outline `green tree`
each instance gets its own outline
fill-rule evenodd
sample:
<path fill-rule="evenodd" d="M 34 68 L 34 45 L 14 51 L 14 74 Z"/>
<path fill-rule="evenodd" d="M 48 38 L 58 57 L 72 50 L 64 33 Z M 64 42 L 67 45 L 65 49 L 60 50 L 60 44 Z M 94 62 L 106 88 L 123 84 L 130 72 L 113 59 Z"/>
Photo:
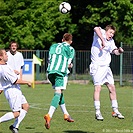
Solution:
<path fill-rule="evenodd" d="M 107 1 L 105 0 L 101 1 L 95 0 L 95 1 L 87 6 L 83 16 L 82 17 L 79 21 L 80 24 L 84 25 L 88 25 L 89 28 L 95 28 L 93 27 L 96 26 L 100 26 L 103 28 L 108 24 L 112 24 L 117 27 L 117 32 L 115 36 L 115 39 L 117 43 L 120 43 L 121 41 L 130 45 L 132 44 L 133 46 L 133 4 L 131 0 L 111 0 Z"/>
<path fill-rule="evenodd" d="M 62 34 L 65 32 L 69 32 L 73 34 L 74 38 L 73 39 L 73 46 L 77 49 L 90 49 L 93 37 L 93 28 L 96 26 L 100 26 L 103 28 L 108 24 L 112 24 L 117 27 L 117 32 L 115 36 L 115 39 L 118 45 L 121 41 L 130 45 L 133 45 L 133 2 L 130 0 L 108 0 L 110 1 L 104 0 L 65 0 L 70 3 L 72 8 L 70 14 L 61 14 L 58 9 L 59 5 L 62 1 L 60 0 L 0 0 L 0 47 L 8 48 L 9 42 L 13 40 L 17 41 L 20 45 L 20 49 L 48 49 L 51 44 L 58 41 L 61 41 Z"/>
<path fill-rule="evenodd" d="M 69 32 L 73 33 L 75 31 L 76 25 L 71 23 L 71 21 L 70 14 L 61 14 L 59 11 L 59 4 L 63 1 L 49 0 L 21 0 L 5 0 L 0 2 L 0 45 L 2 48 L 4 44 L 6 49 L 8 46 L 9 42 L 13 40 L 17 41 L 20 45 L 21 50 L 22 49 L 41 49 L 45 48 L 46 45 L 50 46 L 55 40 L 56 35 L 60 33 L 61 32 Z"/>

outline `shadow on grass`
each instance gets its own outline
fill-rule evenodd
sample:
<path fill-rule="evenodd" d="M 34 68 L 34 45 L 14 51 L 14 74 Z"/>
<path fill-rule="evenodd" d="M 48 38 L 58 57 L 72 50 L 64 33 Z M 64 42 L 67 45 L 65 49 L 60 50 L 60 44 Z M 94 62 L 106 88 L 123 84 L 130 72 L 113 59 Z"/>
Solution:
<path fill-rule="evenodd" d="M 0 110 L 0 112 L 10 112 L 12 110 Z"/>
<path fill-rule="evenodd" d="M 26 128 L 28 133 L 28 130 L 35 130 L 35 127 L 27 127 L 26 126 L 25 130 Z M 42 132 L 33 132 L 36 133 L 44 133 Z"/>
<path fill-rule="evenodd" d="M 87 131 L 74 130 L 67 130 L 63 132 L 68 133 L 95 133 L 93 132 L 88 132 L 90 131 L 85 132 Z"/>
<path fill-rule="evenodd" d="M 43 132 L 34 132 L 37 133 L 45 133 Z"/>
<path fill-rule="evenodd" d="M 35 129 L 35 127 L 25 127 L 25 129 Z"/>

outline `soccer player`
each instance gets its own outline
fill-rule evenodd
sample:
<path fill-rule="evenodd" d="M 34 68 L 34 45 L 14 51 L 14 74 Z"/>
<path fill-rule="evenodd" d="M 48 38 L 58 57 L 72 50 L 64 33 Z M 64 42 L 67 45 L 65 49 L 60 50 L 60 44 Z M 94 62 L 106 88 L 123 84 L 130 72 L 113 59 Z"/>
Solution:
<path fill-rule="evenodd" d="M 9 48 L 10 48 L 8 52 L 7 51 L 8 59 L 7 64 L 10 65 L 10 66 L 14 71 L 17 75 L 19 79 L 22 79 L 22 72 L 24 64 L 24 59 L 22 53 L 17 50 L 19 46 L 19 44 L 17 42 L 14 41 L 10 42 L 10 44 Z M 29 109 L 29 105 L 27 101 L 26 103 L 23 103 L 22 105 L 23 111 L 24 109 L 27 113 Z M 16 120 L 15 124 L 17 122 L 17 118 Z"/>
<path fill-rule="evenodd" d="M 17 50 L 19 46 L 17 42 L 13 41 L 10 43 L 10 44 L 9 48 L 11 49 L 7 52 L 8 58 L 7 64 L 9 64 L 17 75 L 18 75 L 18 78 L 22 79 L 22 71 L 24 64 L 24 59 L 22 53 L 21 53 L 18 51 Z"/>
<path fill-rule="evenodd" d="M 66 88 L 67 80 L 68 68 L 71 68 L 72 66 L 72 60 L 74 56 L 72 51 L 74 51 L 74 50 L 70 45 L 72 42 L 72 35 L 68 33 L 65 33 L 63 36 L 62 43 L 58 43 L 54 44 L 50 47 L 49 54 L 49 61 L 47 70 L 48 74 L 48 77 L 50 81 L 51 82 L 55 92 L 54 93 L 53 99 L 52 99 L 50 107 L 48 112 L 49 113 L 44 116 L 45 121 L 45 125 L 46 129 L 49 129 L 50 127 L 50 122 L 55 111 L 59 104 L 64 114 L 64 120 L 68 121 L 69 122 L 74 122 L 74 121 L 70 116 L 66 108 L 65 103 L 63 92 Z"/>
<path fill-rule="evenodd" d="M 10 43 L 9 49 L 10 48 L 8 52 L 7 51 L 8 59 L 7 64 L 10 65 L 10 66 L 14 71 L 17 75 L 19 79 L 22 79 L 22 72 L 24 64 L 24 59 L 22 53 L 18 51 L 17 50 L 19 46 L 19 44 L 17 42 L 13 41 Z M 22 105 L 23 111 L 24 109 L 27 113 L 29 109 L 29 105 L 27 101 L 26 103 L 23 103 Z M 17 118 L 13 125 L 15 126 L 15 123 L 17 123 Z"/>
<path fill-rule="evenodd" d="M 8 59 L 8 56 L 5 50 L 4 49 L 0 49 L 0 94 L 3 90 L 4 92 L 4 94 L 9 103 L 10 107 L 12 111 L 7 113 L 1 117 L 0 118 L 0 123 L 8 121 L 14 118 L 16 119 L 13 125 L 12 125 L 8 128 L 14 133 L 18 133 L 18 128 L 21 122 L 24 118 L 26 115 L 27 111 L 23 109 L 23 104 L 26 104 L 27 102 L 25 97 L 22 93 L 19 84 L 27 84 L 30 88 L 31 84 L 31 83 L 27 81 L 21 80 L 23 79 L 18 79 L 18 78 L 13 69 L 6 63 Z"/>
<path fill-rule="evenodd" d="M 100 93 L 102 88 L 100 87 L 104 84 L 106 85 L 108 89 L 113 111 L 112 114 L 113 117 L 117 117 L 121 119 L 124 119 L 124 117 L 118 110 L 118 104 L 116 95 L 116 91 L 114 83 L 113 75 L 109 65 L 110 65 L 111 59 L 111 54 L 120 55 L 124 51 L 121 47 L 117 48 L 113 39 L 116 29 L 115 27 L 111 25 L 107 25 L 105 29 L 103 29 L 100 27 L 96 27 L 94 28 L 94 32 L 93 41 L 91 49 L 91 55 L 90 74 L 91 74 L 94 84 L 95 88 L 94 89 L 94 105 L 96 113 L 95 114 L 95 118 L 98 120 L 102 120 L 104 119 L 100 111 Z"/>

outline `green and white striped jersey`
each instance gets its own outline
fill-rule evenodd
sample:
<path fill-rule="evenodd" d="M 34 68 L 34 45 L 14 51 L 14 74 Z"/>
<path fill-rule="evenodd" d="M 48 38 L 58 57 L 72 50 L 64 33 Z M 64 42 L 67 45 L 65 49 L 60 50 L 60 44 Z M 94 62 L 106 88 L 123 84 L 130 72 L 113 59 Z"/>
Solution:
<path fill-rule="evenodd" d="M 62 43 L 58 43 L 54 44 L 50 47 L 49 54 L 49 61 L 47 70 L 48 74 L 55 73 L 57 73 L 61 75 L 63 74 L 63 75 L 65 74 L 66 76 L 68 68 L 68 64 L 70 64 L 71 63 L 73 58 L 74 58 L 75 51 L 73 47 L 71 47 L 68 43 L 64 42 Z"/>

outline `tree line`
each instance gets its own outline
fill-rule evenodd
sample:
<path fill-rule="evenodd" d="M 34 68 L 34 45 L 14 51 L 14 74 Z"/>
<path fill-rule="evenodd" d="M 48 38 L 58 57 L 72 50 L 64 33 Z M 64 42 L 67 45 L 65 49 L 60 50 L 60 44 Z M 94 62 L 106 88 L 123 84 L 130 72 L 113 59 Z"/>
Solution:
<path fill-rule="evenodd" d="M 59 5 L 63 0 L 1 0 L 0 3 L 0 47 L 8 48 L 11 41 L 17 41 L 20 45 L 19 49 L 26 49 L 33 50 L 37 49 L 42 50 L 42 49 L 47 50 L 49 49 L 50 45 L 56 42 L 61 42 L 62 36 L 65 32 L 69 32 L 73 34 L 73 47 L 78 50 L 86 50 L 90 49 L 93 37 L 93 29 L 95 26 L 99 26 L 103 28 L 109 24 L 113 24 L 118 29 L 114 38 L 118 46 L 122 41 L 128 45 L 133 45 L 133 2 L 130 0 L 89 0 L 65 0 L 70 3 L 72 8 L 69 14 L 63 14 L 59 12 Z"/>

